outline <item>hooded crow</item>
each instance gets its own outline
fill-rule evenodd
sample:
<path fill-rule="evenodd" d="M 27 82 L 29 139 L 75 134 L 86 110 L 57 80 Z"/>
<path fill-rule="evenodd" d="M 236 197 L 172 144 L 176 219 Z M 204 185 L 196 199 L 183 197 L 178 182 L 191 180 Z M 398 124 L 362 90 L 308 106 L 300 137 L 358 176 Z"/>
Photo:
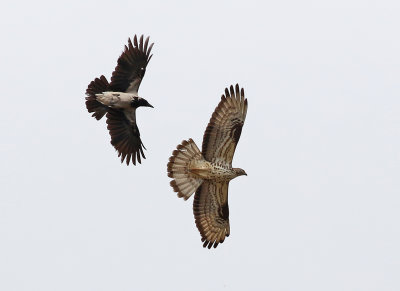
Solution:
<path fill-rule="evenodd" d="M 152 107 L 147 100 L 138 96 L 138 89 L 145 74 L 147 65 L 152 57 L 150 53 L 154 43 L 149 45 L 149 36 L 143 41 L 143 34 L 138 41 L 136 34 L 132 42 L 129 37 L 128 44 L 119 58 L 115 69 L 112 75 L 110 84 L 103 75 L 97 78 L 90 83 L 86 91 L 86 106 L 89 113 L 93 113 L 92 116 L 99 120 L 106 114 L 108 128 L 111 138 L 111 143 L 118 152 L 118 156 L 121 157 L 121 164 L 125 159 L 127 166 L 131 162 L 135 165 L 137 160 L 141 164 L 141 157 L 145 158 L 143 148 L 145 149 L 140 137 L 140 133 L 136 121 L 136 109 L 141 106 Z"/>

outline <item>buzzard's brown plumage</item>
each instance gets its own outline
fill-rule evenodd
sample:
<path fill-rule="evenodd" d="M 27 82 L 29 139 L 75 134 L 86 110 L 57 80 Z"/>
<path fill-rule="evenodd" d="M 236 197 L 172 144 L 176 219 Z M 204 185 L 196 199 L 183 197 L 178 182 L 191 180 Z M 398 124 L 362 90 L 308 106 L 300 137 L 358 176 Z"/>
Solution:
<path fill-rule="evenodd" d="M 244 99 L 244 92 L 243 87 L 240 91 L 238 83 L 236 86 L 235 91 L 232 85 L 229 90 L 225 88 L 225 95 L 222 95 L 221 100 L 214 112 L 207 127 L 203 138 L 202 153 L 204 155 L 205 159 L 211 162 L 222 162 L 231 165 L 235 149 L 239 140 L 244 122 L 246 117 L 247 109 L 247 99 Z"/>
<path fill-rule="evenodd" d="M 228 197 L 228 188 L 229 182 L 216 182 L 209 180 L 203 182 L 201 186 L 196 191 L 193 204 L 193 209 L 196 225 L 201 234 L 204 248 L 205 247 L 211 248 L 212 246 L 217 247 L 218 244 L 224 242 L 225 238 L 230 234 L 229 216 Z"/>
<path fill-rule="evenodd" d="M 182 142 L 173 153 L 167 166 L 168 176 L 172 178 L 171 185 L 178 196 L 187 199 L 195 192 L 193 207 L 196 225 L 201 234 L 204 247 L 217 247 L 230 233 L 228 198 L 228 188 L 230 180 L 241 175 L 246 175 L 244 170 L 237 168 L 232 168 L 232 159 L 241 134 L 247 111 L 247 101 L 244 97 L 244 91 L 237 84 L 235 88 L 231 85 L 229 90 L 225 88 L 225 93 L 214 112 L 206 129 L 203 139 L 202 152 L 200 152 L 192 139 Z"/>

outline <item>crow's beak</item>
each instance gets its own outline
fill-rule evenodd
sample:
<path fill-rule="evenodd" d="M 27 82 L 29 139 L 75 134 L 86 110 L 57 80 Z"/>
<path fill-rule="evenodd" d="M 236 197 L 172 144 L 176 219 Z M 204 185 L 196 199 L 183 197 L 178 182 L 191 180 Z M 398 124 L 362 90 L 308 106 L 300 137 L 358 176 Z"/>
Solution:
<path fill-rule="evenodd" d="M 154 108 L 151 104 L 148 104 L 147 107 L 149 107 Z"/>

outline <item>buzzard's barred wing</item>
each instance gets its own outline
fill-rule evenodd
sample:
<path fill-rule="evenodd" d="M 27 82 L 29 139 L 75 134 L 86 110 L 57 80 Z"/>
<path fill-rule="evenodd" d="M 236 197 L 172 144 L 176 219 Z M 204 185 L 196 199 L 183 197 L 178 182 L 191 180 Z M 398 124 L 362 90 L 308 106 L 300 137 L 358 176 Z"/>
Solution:
<path fill-rule="evenodd" d="M 233 86 L 230 86 L 230 92 L 226 87 L 225 91 L 225 95 L 222 95 L 221 100 L 214 112 L 207 127 L 203 138 L 202 153 L 206 160 L 217 163 L 221 162 L 231 166 L 234 153 L 241 134 L 242 128 L 246 117 L 247 109 L 247 99 L 244 98 L 244 92 L 243 87 L 240 91 L 237 83 L 234 91 Z"/>
<path fill-rule="evenodd" d="M 110 108 L 107 114 L 107 127 L 109 131 L 111 138 L 111 143 L 115 148 L 118 152 L 118 156 L 121 156 L 121 162 L 123 162 L 125 158 L 128 166 L 131 159 L 134 165 L 136 165 L 136 159 L 141 164 L 141 156 L 145 158 L 143 151 L 144 146 L 140 138 L 140 133 L 138 128 L 135 122 L 130 122 L 125 115 L 126 114 L 122 111 Z"/>
<path fill-rule="evenodd" d="M 125 46 L 124 52 L 120 56 L 116 67 L 111 78 L 110 89 L 111 91 L 131 93 L 137 93 L 138 89 L 146 71 L 146 67 L 152 56 L 150 53 L 153 46 L 153 43 L 148 47 L 149 37 L 143 42 L 143 34 L 140 38 L 139 43 L 135 34 L 134 39 L 134 45 L 132 44 L 131 39 L 128 39 L 128 46 Z"/>
<path fill-rule="evenodd" d="M 96 78 L 95 80 L 90 83 L 86 91 L 86 95 L 89 97 L 86 97 L 86 106 L 89 113 L 95 112 L 91 115 L 98 120 L 99 120 L 106 114 L 108 110 L 107 106 L 102 104 L 96 100 L 96 98 L 95 94 L 101 93 L 107 91 L 109 84 L 106 78 L 102 75 L 100 78 Z"/>
<path fill-rule="evenodd" d="M 228 194 L 228 186 L 229 182 L 214 182 L 216 181 L 205 180 L 201 186 L 197 190 L 195 194 L 193 208 L 196 225 L 202 236 L 202 241 L 204 242 L 203 247 L 211 248 L 213 245 L 215 249 L 218 244 L 223 242 L 226 236 L 229 236 L 230 232 L 229 219 Z"/>

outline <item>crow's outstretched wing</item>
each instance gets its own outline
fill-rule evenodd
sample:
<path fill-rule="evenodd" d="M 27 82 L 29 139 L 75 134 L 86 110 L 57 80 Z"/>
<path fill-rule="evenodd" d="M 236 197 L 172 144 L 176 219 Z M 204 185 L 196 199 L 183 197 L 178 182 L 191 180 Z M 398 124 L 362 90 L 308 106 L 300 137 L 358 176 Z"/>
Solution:
<path fill-rule="evenodd" d="M 135 34 L 132 45 L 131 39 L 128 39 L 128 44 L 119 58 L 116 68 L 112 74 L 110 86 L 110 90 L 116 92 L 137 93 L 141 82 L 145 74 L 146 68 L 152 56 L 150 53 L 154 43 L 148 45 L 149 41 L 149 36 L 143 42 L 143 34 L 138 41 L 137 37 Z"/>
<path fill-rule="evenodd" d="M 111 138 L 111 143 L 115 148 L 118 152 L 118 156 L 121 157 L 121 164 L 126 158 L 126 164 L 129 165 L 130 160 L 136 166 L 136 160 L 141 164 L 141 156 L 145 158 L 143 151 L 144 146 L 140 138 L 140 133 L 135 120 L 131 121 L 127 118 L 124 111 L 110 108 L 107 114 L 107 127 L 109 131 Z"/>

